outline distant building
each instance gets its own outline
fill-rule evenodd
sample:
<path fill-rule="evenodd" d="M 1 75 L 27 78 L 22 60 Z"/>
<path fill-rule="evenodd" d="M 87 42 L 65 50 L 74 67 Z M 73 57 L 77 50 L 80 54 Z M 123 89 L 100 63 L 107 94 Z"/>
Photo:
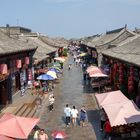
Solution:
<path fill-rule="evenodd" d="M 121 42 L 125 40 L 130 37 L 132 37 L 136 35 L 134 32 L 129 31 L 126 27 L 125 25 L 125 27 L 117 29 L 110 31 L 108 31 L 104 34 L 99 36 L 92 37 L 94 38 L 88 42 L 86 40 L 85 45 L 90 46 L 90 48 L 96 48 L 96 49 L 98 53 L 98 61 L 99 65 L 101 65 L 102 55 L 101 53 L 105 51 L 104 50 L 114 47 Z M 84 45 L 84 40 L 83 43 Z"/>
<path fill-rule="evenodd" d="M 0 27 L 1 30 L 9 36 L 12 35 L 19 35 L 23 33 L 31 33 L 31 29 L 25 28 L 26 27 L 16 26 L 9 26 L 7 23 L 6 27 Z"/>

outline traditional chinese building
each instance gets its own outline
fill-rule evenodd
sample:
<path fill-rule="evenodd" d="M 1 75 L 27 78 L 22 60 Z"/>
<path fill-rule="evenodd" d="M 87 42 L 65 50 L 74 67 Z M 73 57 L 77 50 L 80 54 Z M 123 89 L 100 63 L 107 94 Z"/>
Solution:
<path fill-rule="evenodd" d="M 91 47 L 89 48 L 96 48 L 96 49 L 98 53 L 98 61 L 99 65 L 101 65 L 102 55 L 101 51 L 102 53 L 105 50 L 110 48 L 111 47 L 115 47 L 116 45 L 130 37 L 135 36 L 135 33 L 132 32 L 128 30 L 126 26 L 125 27 L 117 29 L 111 31 L 107 31 L 105 34 L 101 35 L 94 36 L 93 39 L 91 39 L 85 43 L 87 45 Z M 84 44 L 84 41 L 83 42 Z"/>
<path fill-rule="evenodd" d="M 31 71 L 32 65 L 32 58 L 34 53 L 37 48 L 38 47 L 32 46 L 31 47 L 28 43 L 24 43 L 20 41 L 13 39 L 8 36 L 2 31 L 0 29 L 0 105 L 5 105 L 12 102 L 13 95 L 26 86 L 29 80 L 32 80 L 32 75 Z"/>
<path fill-rule="evenodd" d="M 138 35 L 136 35 L 136 36 L 128 38 L 128 39 L 122 42 L 116 46 L 102 52 L 103 58 L 103 65 L 108 67 L 109 71 L 110 79 L 111 86 L 112 86 L 114 90 L 119 89 L 129 98 L 134 100 L 135 102 L 138 95 L 139 97 L 140 93 L 140 36 Z"/>

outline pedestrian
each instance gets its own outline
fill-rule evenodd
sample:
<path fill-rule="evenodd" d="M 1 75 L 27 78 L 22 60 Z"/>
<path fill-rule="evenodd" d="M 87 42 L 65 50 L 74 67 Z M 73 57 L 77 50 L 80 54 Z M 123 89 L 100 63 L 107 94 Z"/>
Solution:
<path fill-rule="evenodd" d="M 49 111 L 51 112 L 54 108 L 54 103 L 55 99 L 53 95 L 51 98 L 50 96 L 49 103 Z"/>
<path fill-rule="evenodd" d="M 86 106 L 82 106 L 82 108 L 80 110 L 80 126 L 84 127 L 85 125 L 85 121 L 87 114 L 85 107 Z"/>
<path fill-rule="evenodd" d="M 68 69 L 69 71 L 71 68 L 71 64 L 69 64 Z"/>
<path fill-rule="evenodd" d="M 72 122 L 72 123 L 75 127 L 77 122 L 76 120 L 78 116 L 78 111 L 75 107 L 74 105 L 72 111 L 71 109 Z"/>
<path fill-rule="evenodd" d="M 86 81 L 87 74 L 85 70 L 83 73 L 83 80 Z"/>
<path fill-rule="evenodd" d="M 76 55 L 74 53 L 74 63 L 76 59 Z"/>
<path fill-rule="evenodd" d="M 100 131 L 103 131 L 103 128 L 105 123 L 107 119 L 107 116 L 104 109 L 102 108 L 100 111 L 101 122 L 101 126 Z"/>
<path fill-rule="evenodd" d="M 48 136 L 44 131 L 44 129 L 41 129 L 38 137 L 38 140 L 48 140 Z"/>
<path fill-rule="evenodd" d="M 40 128 L 37 128 L 34 134 L 33 139 L 34 140 L 38 140 L 39 138 Z"/>
<path fill-rule="evenodd" d="M 104 125 L 104 129 L 105 135 L 104 136 L 104 140 L 111 140 L 111 133 L 112 129 L 110 124 L 109 119 L 107 119 Z"/>
<path fill-rule="evenodd" d="M 76 61 L 76 66 L 78 63 L 78 58 L 76 58 L 75 63 Z"/>
<path fill-rule="evenodd" d="M 68 127 L 70 125 L 71 113 L 71 109 L 67 103 L 65 109 L 64 107 L 64 111 L 66 118 L 66 126 Z"/>

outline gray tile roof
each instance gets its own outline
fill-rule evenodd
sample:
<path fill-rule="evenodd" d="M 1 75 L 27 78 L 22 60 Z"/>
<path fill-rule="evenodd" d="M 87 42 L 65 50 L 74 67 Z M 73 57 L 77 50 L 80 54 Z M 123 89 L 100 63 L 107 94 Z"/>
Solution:
<path fill-rule="evenodd" d="M 48 45 L 40 40 L 38 37 L 31 37 L 23 36 L 19 36 L 19 39 L 23 41 L 28 43 L 29 44 L 34 46 L 38 46 L 38 47 L 33 57 L 39 59 L 40 61 L 42 57 L 42 60 L 46 58 L 48 56 L 46 55 L 56 51 L 57 49 L 49 45 Z"/>
<path fill-rule="evenodd" d="M 19 52 L 27 50 L 34 50 L 38 47 L 37 46 L 33 46 L 25 42 L 24 42 L 11 38 L 4 33 L 2 33 L 4 32 L 0 30 L 0 55 L 2 55 L 12 53 Z"/>
<path fill-rule="evenodd" d="M 49 45 L 57 48 L 61 47 L 65 47 L 68 46 L 68 41 L 66 39 L 62 38 L 51 38 L 47 36 L 43 35 L 39 35 L 39 39 L 43 41 L 44 42 Z"/>
<path fill-rule="evenodd" d="M 133 35 L 131 36 L 134 36 L 136 34 L 132 32 L 127 30 L 126 28 L 122 28 L 117 31 L 115 30 L 109 32 L 109 33 L 101 35 L 101 36 L 94 37 L 93 40 L 92 40 L 86 44 L 89 46 L 94 47 L 103 46 L 110 43 L 111 45 L 111 41 L 112 42 L 116 39 L 120 37 L 125 31 Z"/>
<path fill-rule="evenodd" d="M 126 40 L 118 45 L 118 46 L 108 49 L 103 51 L 102 54 L 105 55 L 121 60 L 132 64 L 136 65 L 140 67 L 140 37 L 138 34 L 137 36 L 131 37 Z"/>

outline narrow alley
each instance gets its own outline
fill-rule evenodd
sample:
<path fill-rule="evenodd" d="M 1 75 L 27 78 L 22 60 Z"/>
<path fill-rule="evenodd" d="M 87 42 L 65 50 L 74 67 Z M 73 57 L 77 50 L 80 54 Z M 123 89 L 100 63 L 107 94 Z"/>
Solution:
<path fill-rule="evenodd" d="M 47 106 L 47 105 L 41 110 L 43 110 L 41 114 L 40 113 L 41 120 L 39 124 L 39 127 L 45 129 L 47 134 L 48 134 L 50 139 L 51 139 L 51 132 L 55 130 L 65 130 L 69 137 L 65 140 L 99 140 L 101 139 L 100 135 L 99 126 L 99 114 L 98 114 L 96 102 L 93 94 L 89 88 L 83 86 L 82 81 L 82 72 L 81 68 L 74 63 L 72 57 L 69 57 L 67 61 L 65 63 L 62 77 L 59 79 L 59 83 L 56 86 L 54 90 L 54 95 L 56 100 L 54 105 L 55 109 L 53 112 L 49 112 Z M 78 125 L 75 127 L 71 126 L 67 128 L 64 121 L 65 120 L 64 116 L 65 116 L 64 112 L 64 108 L 68 103 L 71 108 L 74 104 L 78 110 L 80 109 L 82 105 L 86 105 L 85 106 L 87 110 L 88 119 L 86 123 L 86 126 L 82 128 Z M 72 62 L 72 67 L 70 71 L 68 71 L 68 64 Z"/>

